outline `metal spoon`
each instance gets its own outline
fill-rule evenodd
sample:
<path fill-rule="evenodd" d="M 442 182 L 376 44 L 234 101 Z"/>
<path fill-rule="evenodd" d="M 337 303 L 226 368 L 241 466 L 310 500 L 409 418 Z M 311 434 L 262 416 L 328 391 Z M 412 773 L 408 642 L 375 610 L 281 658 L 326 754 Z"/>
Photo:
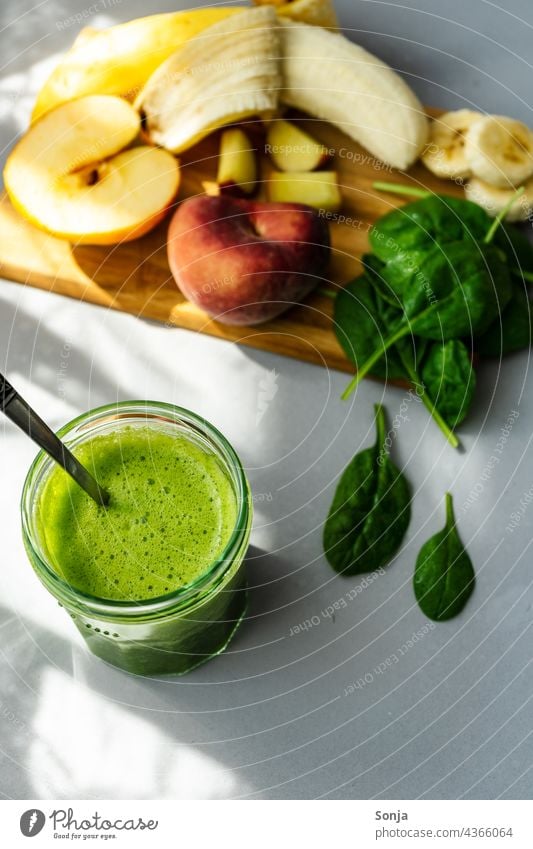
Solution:
<path fill-rule="evenodd" d="M 0 372 L 0 410 L 71 476 L 98 505 L 105 506 L 109 503 L 109 493 L 100 487 L 96 480 L 61 441 L 56 435 L 18 393 Z"/>

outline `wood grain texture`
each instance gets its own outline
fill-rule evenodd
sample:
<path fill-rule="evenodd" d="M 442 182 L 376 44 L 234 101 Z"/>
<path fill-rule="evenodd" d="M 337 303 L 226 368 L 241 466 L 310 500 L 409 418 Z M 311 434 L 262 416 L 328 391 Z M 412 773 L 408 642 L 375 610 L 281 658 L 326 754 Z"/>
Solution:
<path fill-rule="evenodd" d="M 247 328 L 228 327 L 209 319 L 204 312 L 185 300 L 175 285 L 167 264 L 165 243 L 168 218 L 144 238 L 110 247 L 72 245 L 36 229 L 18 214 L 5 195 L 0 199 L 0 275 L 21 283 L 165 323 L 345 371 L 354 371 L 336 341 L 332 323 L 332 299 L 314 294 L 276 320 L 257 327 Z M 337 129 L 322 122 L 305 120 L 302 125 L 336 153 L 334 160 L 345 200 L 340 219 L 331 221 L 332 260 L 324 287 L 333 289 L 346 283 L 360 272 L 360 256 L 368 249 L 368 232 L 374 221 L 389 210 L 406 202 L 398 196 L 377 193 L 371 186 L 375 180 L 397 181 L 460 196 L 463 188 L 434 177 L 419 163 L 406 175 L 401 175 L 378 162 Z M 213 136 L 181 158 L 182 178 L 179 200 L 202 192 L 201 180 L 215 178 L 218 140 Z M 271 166 L 266 157 L 262 161 L 262 173 L 265 178 Z M 265 143 L 252 127 L 252 135 L 260 145 Z"/>

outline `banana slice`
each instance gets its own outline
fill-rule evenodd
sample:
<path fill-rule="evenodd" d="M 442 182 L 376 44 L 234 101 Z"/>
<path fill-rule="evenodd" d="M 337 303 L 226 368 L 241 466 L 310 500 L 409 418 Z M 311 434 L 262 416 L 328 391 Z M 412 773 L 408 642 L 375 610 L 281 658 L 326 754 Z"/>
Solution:
<path fill-rule="evenodd" d="M 280 82 L 280 42 L 277 32 L 279 22 L 272 6 L 262 6 L 222 20 L 204 30 L 181 47 L 161 65 L 150 78 L 135 102 L 143 123 L 143 134 L 147 140 L 175 153 L 186 150 L 202 138 L 223 125 L 254 116 L 271 117 L 277 107 Z"/>
<path fill-rule="evenodd" d="M 503 116 L 494 115 L 484 117 L 472 125 L 465 136 L 464 155 L 473 175 L 494 186 L 508 189 L 522 185 L 533 173 L 533 133 L 526 125 L 516 120 Z"/>
<path fill-rule="evenodd" d="M 282 102 L 333 124 L 362 145 L 377 159 L 398 169 L 406 169 L 417 159 L 427 140 L 428 121 L 419 100 L 401 77 L 382 61 L 342 35 L 321 28 L 280 19 L 281 26 L 283 88 L 279 94 Z"/>
<path fill-rule="evenodd" d="M 480 205 L 490 216 L 495 217 L 504 209 L 515 193 L 516 189 L 503 189 L 492 185 L 478 178 L 472 178 L 465 187 L 465 194 L 467 199 Z M 525 191 L 512 205 L 505 217 L 506 222 L 527 221 L 533 214 L 533 178 L 524 184 Z"/>
<path fill-rule="evenodd" d="M 429 142 L 421 158 L 424 164 L 432 173 L 441 178 L 448 179 L 461 179 L 470 176 L 471 170 L 464 153 L 465 136 L 467 132 L 477 121 L 483 117 L 481 113 L 466 109 L 449 112 L 433 120 L 430 126 Z"/>

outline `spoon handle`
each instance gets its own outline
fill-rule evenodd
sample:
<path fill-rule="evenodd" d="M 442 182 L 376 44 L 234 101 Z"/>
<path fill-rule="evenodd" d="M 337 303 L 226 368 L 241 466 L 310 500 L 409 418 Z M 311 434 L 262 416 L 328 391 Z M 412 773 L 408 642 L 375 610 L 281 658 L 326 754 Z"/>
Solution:
<path fill-rule="evenodd" d="M 109 494 L 101 488 L 94 478 L 61 441 L 56 435 L 18 393 L 4 376 L 0 372 L 0 410 L 16 425 L 23 431 L 41 448 L 49 455 L 100 505 L 105 506 L 109 503 Z"/>

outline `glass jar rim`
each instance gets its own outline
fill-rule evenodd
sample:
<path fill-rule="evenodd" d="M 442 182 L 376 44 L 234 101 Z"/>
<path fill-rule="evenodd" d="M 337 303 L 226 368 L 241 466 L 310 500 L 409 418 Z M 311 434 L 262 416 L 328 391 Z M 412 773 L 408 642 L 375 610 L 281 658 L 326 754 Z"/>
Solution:
<path fill-rule="evenodd" d="M 43 473 L 53 466 L 53 461 L 41 450 L 30 465 L 23 487 L 21 501 L 22 529 L 25 544 L 29 546 L 38 564 L 38 575 L 49 590 L 60 602 L 100 616 L 112 618 L 121 617 L 129 618 L 168 613 L 172 609 L 186 607 L 188 602 L 195 604 L 199 598 L 203 599 L 228 572 L 236 555 L 247 542 L 250 532 L 250 499 L 248 483 L 240 459 L 232 446 L 220 431 L 207 420 L 186 408 L 160 401 L 132 400 L 117 402 L 91 409 L 66 423 L 57 433 L 60 438 L 73 434 L 77 430 L 88 437 L 96 424 L 114 421 L 125 426 L 131 425 L 131 419 L 144 419 L 147 423 L 158 420 L 172 424 L 181 423 L 194 429 L 216 449 L 217 455 L 231 472 L 236 491 L 237 515 L 233 532 L 222 552 L 198 578 L 170 593 L 152 598 L 133 601 L 106 599 L 83 592 L 65 581 L 47 562 L 33 525 L 34 499 L 42 482 Z"/>

